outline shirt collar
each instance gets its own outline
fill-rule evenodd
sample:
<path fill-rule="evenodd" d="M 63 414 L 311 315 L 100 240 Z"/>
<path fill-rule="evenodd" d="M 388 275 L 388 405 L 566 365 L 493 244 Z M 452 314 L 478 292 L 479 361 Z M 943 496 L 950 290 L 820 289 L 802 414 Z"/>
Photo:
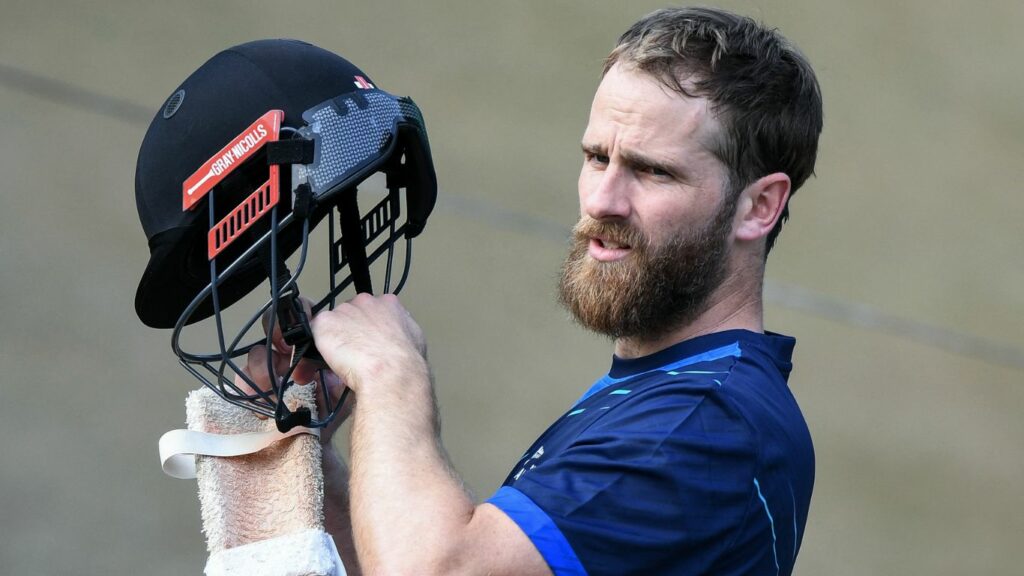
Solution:
<path fill-rule="evenodd" d="M 616 380 L 655 370 L 691 357 L 696 357 L 713 350 L 726 349 L 731 345 L 739 345 L 740 349 L 748 344 L 767 352 L 783 373 L 788 373 L 791 369 L 791 359 L 796 340 L 791 337 L 771 332 L 761 333 L 739 329 L 735 329 L 698 336 L 678 343 L 646 356 L 635 358 L 623 358 L 613 355 L 611 368 L 607 376 Z"/>

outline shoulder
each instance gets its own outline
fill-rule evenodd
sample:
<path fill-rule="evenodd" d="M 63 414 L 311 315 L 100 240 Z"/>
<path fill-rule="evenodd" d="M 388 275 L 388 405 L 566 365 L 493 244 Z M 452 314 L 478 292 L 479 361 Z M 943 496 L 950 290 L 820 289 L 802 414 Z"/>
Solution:
<path fill-rule="evenodd" d="M 738 355 L 693 364 L 677 368 L 669 367 L 610 385 L 583 400 L 567 415 L 582 416 L 589 411 L 589 426 L 579 431 L 584 435 L 602 431 L 632 431 L 645 430 L 652 433 L 712 436 L 724 432 L 743 434 L 752 431 L 744 405 L 752 400 L 746 390 L 757 386 L 758 376 L 745 365 L 745 360 Z"/>
<path fill-rule="evenodd" d="M 589 573 L 757 573 L 787 561 L 779 550 L 796 550 L 804 526 L 813 478 L 813 458 L 805 425 L 786 384 L 789 357 L 749 336 L 753 346 L 719 335 L 715 345 L 629 365 L 630 374 L 613 371 L 600 380 L 531 447 L 505 483 L 504 495 L 493 502 L 523 526 L 543 526 L 558 537 L 530 536 L 540 549 L 548 541 L 559 541 Z M 565 555 L 542 552 L 551 565 Z M 729 564 L 739 557 L 744 564 L 739 569 Z M 628 559 L 618 553 L 630 549 Z"/>
<path fill-rule="evenodd" d="M 564 431 L 576 437 L 576 442 L 585 445 L 608 442 L 622 445 L 638 455 L 652 456 L 654 447 L 665 457 L 720 454 L 745 455 L 742 459 L 726 458 L 715 465 L 751 466 L 746 475 L 752 474 L 763 458 L 765 449 L 773 455 L 781 451 L 794 455 L 810 450 L 806 424 L 787 383 L 790 366 L 788 356 L 781 357 L 755 342 L 739 341 L 736 353 L 678 366 L 667 365 L 626 380 L 610 383 L 585 398 L 566 414 Z"/>
<path fill-rule="evenodd" d="M 614 386 L 579 403 L 559 424 L 560 432 L 548 438 L 525 460 L 493 503 L 512 517 L 528 516 L 534 524 L 553 526 L 589 573 L 664 573 L 668 566 L 671 573 L 708 573 L 732 543 L 757 501 L 753 481 L 759 461 L 757 437 L 745 418 L 720 391 L 717 374 L 668 374 Z M 629 549 L 628 559 L 615 551 Z M 530 536 L 536 541 L 560 540 Z M 532 523 L 517 518 L 522 527 Z"/>

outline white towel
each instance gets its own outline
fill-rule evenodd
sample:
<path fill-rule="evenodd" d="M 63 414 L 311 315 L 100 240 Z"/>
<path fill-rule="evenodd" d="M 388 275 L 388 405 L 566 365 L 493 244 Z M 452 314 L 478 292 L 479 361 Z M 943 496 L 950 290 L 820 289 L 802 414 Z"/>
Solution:
<path fill-rule="evenodd" d="M 252 575 L 257 576 L 343 576 L 345 571 L 331 537 L 323 529 L 323 481 L 319 440 L 313 435 L 299 434 L 278 440 L 258 452 L 239 456 L 225 457 L 202 455 L 201 447 L 193 449 L 203 525 L 210 554 L 205 571 L 206 576 Z M 272 419 L 260 419 L 253 412 L 226 402 L 208 388 L 191 392 L 186 401 L 188 430 L 225 435 L 273 432 L 277 429 Z M 291 410 L 304 405 L 316 413 L 312 386 L 292 386 L 284 397 Z"/>
<path fill-rule="evenodd" d="M 209 558 L 204 571 L 205 576 L 345 576 L 345 572 L 331 536 L 319 530 L 309 530 L 240 546 L 212 554 Z"/>

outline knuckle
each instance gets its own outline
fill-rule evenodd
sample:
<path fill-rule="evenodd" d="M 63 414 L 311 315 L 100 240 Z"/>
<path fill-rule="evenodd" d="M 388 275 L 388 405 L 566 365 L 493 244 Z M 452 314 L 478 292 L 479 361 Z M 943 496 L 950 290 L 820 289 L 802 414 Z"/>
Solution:
<path fill-rule="evenodd" d="M 314 316 L 310 321 L 310 326 L 312 330 L 316 333 L 318 329 L 323 327 L 325 322 L 327 321 L 327 315 L 324 313 Z"/>
<path fill-rule="evenodd" d="M 323 329 L 329 327 L 336 319 L 341 312 L 341 309 L 347 304 L 342 304 L 333 310 L 329 310 L 323 311 L 316 315 L 311 320 L 311 327 L 315 330 L 319 328 Z"/>
<path fill-rule="evenodd" d="M 264 344 L 259 344 L 250 349 L 247 358 L 247 364 L 251 366 L 254 364 L 261 362 L 266 358 L 266 348 Z"/>

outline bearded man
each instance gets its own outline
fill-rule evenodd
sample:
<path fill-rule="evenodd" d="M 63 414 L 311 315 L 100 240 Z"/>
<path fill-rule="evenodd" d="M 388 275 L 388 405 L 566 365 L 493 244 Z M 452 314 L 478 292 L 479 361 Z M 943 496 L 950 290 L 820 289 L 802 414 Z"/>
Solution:
<path fill-rule="evenodd" d="M 763 330 L 761 293 L 766 258 L 787 215 L 789 199 L 812 173 L 822 121 L 820 92 L 813 71 L 803 56 L 777 32 L 746 18 L 715 9 L 666 9 L 651 14 L 630 27 L 608 58 L 582 141 L 584 161 L 579 180 L 580 218 L 560 282 L 561 300 L 582 326 L 615 339 L 611 370 L 535 442 L 492 498 L 477 506 L 466 493 L 441 448 L 430 370 L 420 329 L 394 296 L 361 296 L 313 319 L 314 340 L 329 366 L 354 393 L 350 473 L 332 451 L 325 454 L 329 523 L 351 573 L 396 574 L 791 574 L 802 537 L 813 484 L 814 458 L 809 432 L 787 384 L 795 339 Z"/>

